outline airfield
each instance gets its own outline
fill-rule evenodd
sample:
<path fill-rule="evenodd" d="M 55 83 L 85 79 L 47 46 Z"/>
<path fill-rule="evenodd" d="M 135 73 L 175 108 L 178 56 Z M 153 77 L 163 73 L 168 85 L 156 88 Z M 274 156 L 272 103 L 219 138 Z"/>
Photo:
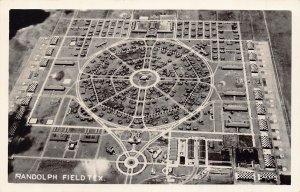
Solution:
<path fill-rule="evenodd" d="M 280 184 L 282 175 L 290 175 L 290 146 L 287 131 L 289 125 L 286 121 L 286 113 L 282 103 L 280 86 L 278 84 L 277 69 L 273 61 L 269 42 L 243 38 L 241 21 L 236 20 L 206 19 L 200 20 L 193 16 L 194 11 L 138 11 L 124 10 L 76 11 L 70 14 L 62 15 L 51 36 L 40 37 L 10 95 L 10 112 L 15 114 L 15 121 L 9 125 L 10 143 L 15 146 L 20 145 L 20 140 L 15 143 L 14 138 L 21 135 L 19 122 L 24 123 L 23 129 L 28 129 L 27 136 L 31 138 L 24 149 L 14 151 L 9 157 L 14 169 L 9 175 L 9 181 L 15 183 L 79 183 L 141 184 Z M 58 175 L 56 179 L 42 179 L 44 174 Z M 94 179 L 79 179 L 81 175 L 92 175 Z M 32 179 L 33 175 L 39 175 L 40 179 Z M 16 173 L 25 174 L 21 177 L 15 177 Z M 72 179 L 63 175 L 76 175 Z"/>

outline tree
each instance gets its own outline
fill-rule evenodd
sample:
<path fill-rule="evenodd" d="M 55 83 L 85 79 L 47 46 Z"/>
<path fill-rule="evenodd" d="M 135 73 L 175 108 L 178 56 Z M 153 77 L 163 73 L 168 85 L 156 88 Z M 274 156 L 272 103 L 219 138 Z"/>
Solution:
<path fill-rule="evenodd" d="M 10 112 L 8 117 L 9 119 L 9 126 L 12 126 L 14 123 L 17 127 L 13 135 L 11 136 L 10 141 L 8 147 L 8 154 L 9 156 L 15 153 L 17 153 L 22 152 L 27 150 L 31 147 L 33 139 L 27 136 L 31 131 L 31 126 L 29 125 L 27 125 L 27 116 L 29 112 L 28 108 L 26 108 L 24 113 L 21 119 L 16 119 L 16 116 L 17 112 L 20 108 L 20 106 L 17 106 L 16 110 L 12 112 Z"/>
<path fill-rule="evenodd" d="M 59 71 L 56 75 L 55 79 L 58 81 L 62 80 L 65 74 L 64 71 Z"/>

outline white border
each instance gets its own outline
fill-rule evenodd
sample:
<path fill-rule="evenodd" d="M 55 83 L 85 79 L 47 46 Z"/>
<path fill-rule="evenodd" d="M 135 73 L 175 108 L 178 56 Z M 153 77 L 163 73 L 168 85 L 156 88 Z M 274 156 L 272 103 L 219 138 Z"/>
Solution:
<path fill-rule="evenodd" d="M 2 109 L 0 119 L 2 132 L 0 142 L 1 149 L 0 156 L 0 191 L 29 191 L 34 192 L 45 191 L 82 191 L 86 192 L 91 191 L 142 191 L 209 191 L 259 191 L 291 191 L 300 192 L 299 154 L 299 143 L 300 139 L 296 138 L 300 135 L 299 120 L 297 110 L 299 107 L 299 86 L 296 79 L 300 71 L 299 57 L 300 45 L 299 32 L 300 1 L 292 0 L 227 0 L 226 2 L 221 0 L 159 0 L 95 0 L 64 0 L 4 0 L 0 1 L 0 44 L 0 72 L 1 70 L 0 81 L 1 93 L 0 105 Z M 8 93 L 8 47 L 9 43 L 8 38 L 8 10 L 13 9 L 190 9 L 197 10 L 210 9 L 215 10 L 219 9 L 226 10 L 288 10 L 292 11 L 292 102 L 292 117 L 291 121 L 292 131 L 292 169 L 292 186 L 260 185 L 107 185 L 95 185 L 91 184 L 87 185 L 81 184 L 72 185 L 66 184 L 7 184 L 7 131 Z"/>

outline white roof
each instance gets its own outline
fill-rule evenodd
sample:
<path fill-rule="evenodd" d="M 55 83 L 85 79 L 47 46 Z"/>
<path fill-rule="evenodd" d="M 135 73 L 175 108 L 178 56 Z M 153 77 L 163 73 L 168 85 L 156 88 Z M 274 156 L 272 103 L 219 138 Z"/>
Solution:
<path fill-rule="evenodd" d="M 36 124 L 37 122 L 37 118 L 31 118 L 29 122 L 29 124 Z"/>
<path fill-rule="evenodd" d="M 150 18 L 147 16 L 141 16 L 140 15 L 139 20 L 148 20 Z"/>
<path fill-rule="evenodd" d="M 49 119 L 48 119 L 46 123 L 48 125 L 52 125 L 54 121 L 55 120 Z"/>
<path fill-rule="evenodd" d="M 271 150 L 269 149 L 263 149 L 263 154 L 272 154 Z"/>

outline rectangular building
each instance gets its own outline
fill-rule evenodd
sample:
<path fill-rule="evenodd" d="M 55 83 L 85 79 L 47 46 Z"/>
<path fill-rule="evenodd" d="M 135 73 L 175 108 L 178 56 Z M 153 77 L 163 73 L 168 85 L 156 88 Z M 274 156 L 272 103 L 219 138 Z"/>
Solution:
<path fill-rule="evenodd" d="M 81 136 L 80 141 L 82 142 L 93 143 L 97 143 L 99 139 L 99 135 L 87 134 L 85 134 Z"/>
<path fill-rule="evenodd" d="M 227 120 L 229 121 L 225 121 L 225 127 L 230 128 L 249 128 L 250 126 L 250 125 L 249 121 L 233 121 Z"/>
<path fill-rule="evenodd" d="M 242 97 L 246 96 L 246 93 L 241 91 L 240 91 L 228 90 L 230 91 L 225 91 L 223 92 L 224 96 L 237 96 Z"/>
<path fill-rule="evenodd" d="M 53 54 L 54 50 L 54 48 L 53 47 L 49 47 L 46 51 L 45 55 L 47 56 L 51 56 Z"/>
<path fill-rule="evenodd" d="M 61 65 L 74 66 L 75 65 L 75 61 L 71 61 L 57 60 L 55 63 L 55 65 Z"/>
<path fill-rule="evenodd" d="M 232 65 L 225 65 L 221 66 L 221 69 L 224 70 L 243 70 L 243 66 L 241 65 L 236 64 Z"/>
<path fill-rule="evenodd" d="M 204 140 L 200 140 L 200 144 L 199 149 L 198 156 L 199 160 L 205 160 L 206 156 L 206 147 L 205 140 Z M 202 141 L 204 142 L 201 143 L 201 141 Z"/>
<path fill-rule="evenodd" d="M 49 86 L 45 86 L 44 90 L 51 91 L 51 90 L 56 91 L 64 91 L 65 89 L 65 87 L 64 86 L 56 85 L 47 85 Z"/>
<path fill-rule="evenodd" d="M 194 139 L 188 139 L 188 159 L 194 159 Z"/>
<path fill-rule="evenodd" d="M 251 41 L 247 41 L 247 49 L 250 50 L 254 50 L 255 47 L 253 42 Z"/>
<path fill-rule="evenodd" d="M 53 36 L 55 37 L 52 37 L 50 41 L 50 45 L 57 45 L 59 38 L 58 36 Z"/>
<path fill-rule="evenodd" d="M 67 141 L 68 139 L 68 134 L 62 133 L 52 133 L 50 137 L 50 141 Z"/>
<path fill-rule="evenodd" d="M 236 105 L 230 104 L 228 105 L 224 105 L 223 109 L 225 110 L 223 111 L 248 111 L 248 110 L 247 106 Z"/>
<path fill-rule="evenodd" d="M 249 60 L 252 61 L 256 61 L 257 59 L 257 55 L 256 54 L 251 52 L 250 54 L 249 52 Z"/>
<path fill-rule="evenodd" d="M 49 63 L 49 59 L 44 58 L 44 59 L 41 60 L 39 64 L 40 67 L 47 67 L 48 63 Z"/>
<path fill-rule="evenodd" d="M 178 156 L 178 140 L 176 139 L 171 139 L 170 142 L 170 149 L 169 160 L 176 161 Z"/>

